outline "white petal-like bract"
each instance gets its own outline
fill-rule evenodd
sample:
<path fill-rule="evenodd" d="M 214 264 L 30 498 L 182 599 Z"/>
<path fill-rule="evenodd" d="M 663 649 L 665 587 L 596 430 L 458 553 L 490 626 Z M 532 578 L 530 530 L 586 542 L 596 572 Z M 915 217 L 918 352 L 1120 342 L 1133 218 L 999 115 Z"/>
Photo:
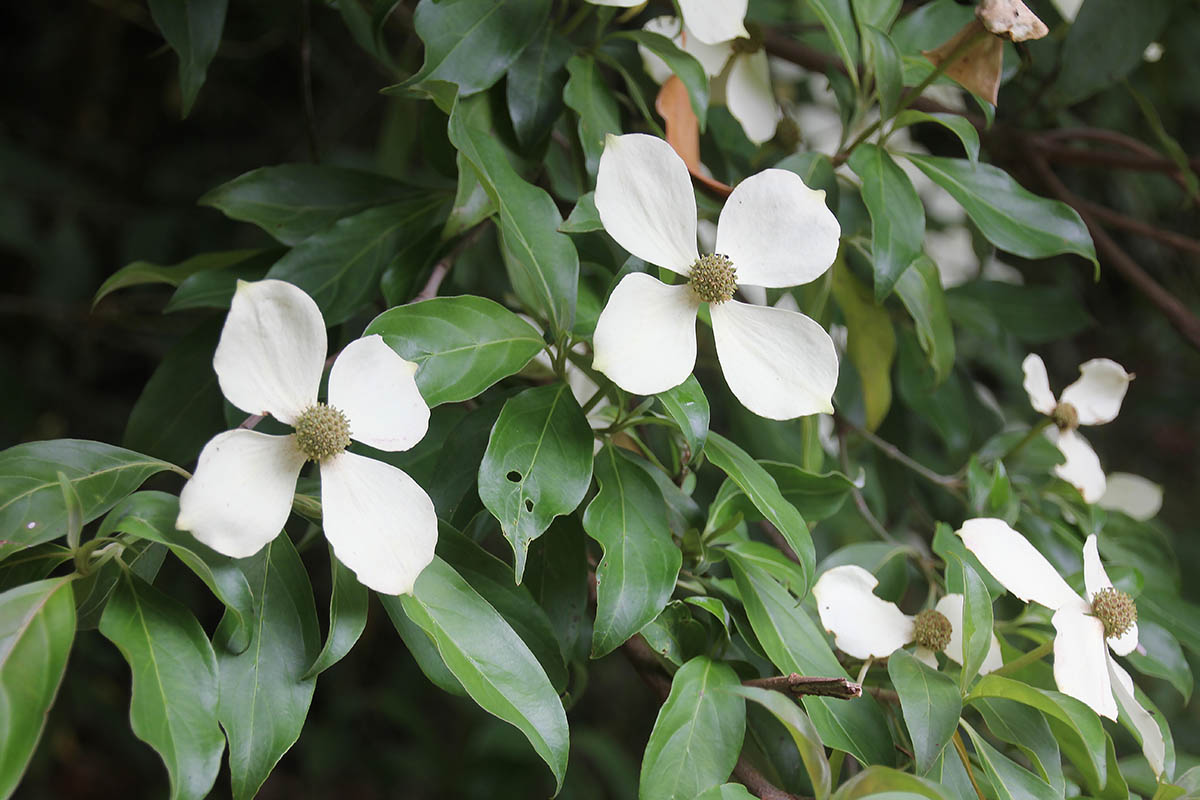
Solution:
<path fill-rule="evenodd" d="M 709 306 L 718 357 L 726 381 L 732 392 L 747 409 L 769 419 L 785 420 L 816 413 L 832 413 L 832 394 L 837 384 L 838 362 L 832 339 L 818 323 L 803 314 L 773 307 L 749 305 L 737 300 Z"/>
<path fill-rule="evenodd" d="M 1102 590 L 1113 586 L 1102 564 L 1098 551 L 1097 536 L 1091 533 L 1086 539 L 1082 552 L 1083 558 L 1086 598 L 1090 604 L 1096 594 Z"/>
<path fill-rule="evenodd" d="M 944 651 L 949 658 L 961 665 L 963 661 L 963 616 L 964 600 L 962 594 L 952 593 L 944 596 L 937 602 L 935 609 L 946 617 L 951 625 L 951 639 Z M 999 642 L 993 632 L 990 636 L 989 650 L 979 671 L 980 674 L 986 674 L 1000 667 L 1003 663 Z"/>
<path fill-rule="evenodd" d="M 648 395 L 664 391 L 680 384 L 691 374 L 696 358 L 696 319 L 699 302 L 689 285 L 668 286 L 646 273 L 631 273 L 623 278 L 610 296 L 597 321 L 593 338 L 594 368 L 606 375 L 622 388 L 635 394 Z"/>
<path fill-rule="evenodd" d="M 1111 422 L 1118 414 L 1128 386 L 1133 377 L 1120 365 L 1109 359 L 1091 359 L 1080 366 L 1080 377 L 1062 392 L 1060 402 L 1071 404 L 1077 412 L 1079 425 L 1096 425 Z"/>
<path fill-rule="evenodd" d="M 385 343 L 380 335 L 372 335 L 353 341 L 341 352 L 330 371 L 328 396 L 330 406 L 343 412 L 349 422 L 352 439 L 378 449 L 388 451 L 406 451 L 421 440 L 427 431 L 430 411 L 420 394 L 414 379 L 417 365 L 401 357 Z"/>
<path fill-rule="evenodd" d="M 1050 387 L 1046 368 L 1040 356 L 1031 353 L 1026 356 L 1022 364 L 1024 379 L 1023 385 L 1028 395 L 1032 407 L 1037 411 L 1045 415 L 1052 415 L 1057 404 Z"/>
<path fill-rule="evenodd" d="M 768 169 L 747 178 L 737 185 L 727 200 L 719 218 L 716 251 L 729 257 L 737 271 L 737 282 L 758 286 L 780 288 L 800 285 L 816 279 L 831 266 L 838 252 L 841 225 L 825 203 L 825 191 L 809 188 L 799 176 L 786 170 Z"/>
<path fill-rule="evenodd" d="M 748 0 L 679 0 L 679 5 L 683 18 L 689 29 L 703 42 L 713 44 L 748 36 L 744 21 L 748 6 Z"/>
<path fill-rule="evenodd" d="M 434 506 L 427 493 L 403 471 L 386 463 L 346 451 L 321 463 L 321 489 L 324 530 L 337 558 L 354 572 L 360 582 L 380 593 L 394 595 L 410 592 L 419 574 L 432 560 L 437 538 L 437 520 Z"/>
<path fill-rule="evenodd" d="M 912 618 L 902 612 L 894 603 L 884 600 L 872 592 L 879 582 L 871 573 L 857 565 L 842 565 L 828 570 L 822 574 L 812 590 L 823 627 L 834 635 L 837 648 L 856 658 L 884 658 L 912 640 L 913 630 Z"/>
<path fill-rule="evenodd" d="M 1057 610 L 1052 619 L 1055 630 L 1053 672 L 1058 690 L 1090 706 L 1096 713 L 1111 719 L 1117 719 L 1117 709 L 1113 697 L 1107 663 L 1110 659 L 1104 639 L 1103 623 L 1097 618 L 1070 607 Z"/>
<path fill-rule="evenodd" d="M 1087 604 L 1076 594 L 1045 557 L 1023 536 L 1001 519 L 989 518 L 967 519 L 957 532 L 968 549 L 975 555 L 986 570 L 1009 591 L 1026 602 L 1033 601 L 1053 610 L 1071 608 L 1082 614 L 1087 610 Z"/>
<path fill-rule="evenodd" d="M 249 557 L 278 536 L 290 513 L 297 479 L 306 458 L 296 445 L 293 435 L 277 436 L 249 430 L 237 429 L 218 434 L 207 443 L 201 452 L 194 474 L 181 491 L 176 527 L 190 532 L 199 540 L 218 552 L 236 558 Z"/>
<path fill-rule="evenodd" d="M 594 198 L 597 211 L 607 233 L 628 252 L 650 263 L 687 275 L 699 256 L 697 248 L 697 216 L 695 198 L 687 166 L 666 141 L 643 133 L 607 137 L 599 164 Z"/>
<path fill-rule="evenodd" d="M 1165 742 L 1162 732 L 1153 716 L 1138 701 L 1135 694 L 1133 681 L 1125 670 L 1112 659 L 1107 658 L 1108 667 L 1115 699 L 1136 730 L 1141 742 L 1143 753 L 1155 775 L 1161 777 L 1165 767 Z"/>
<path fill-rule="evenodd" d="M 1097 502 L 1100 507 L 1108 510 L 1122 512 L 1136 520 L 1145 521 L 1154 518 L 1162 507 L 1163 491 L 1161 486 L 1139 475 L 1121 472 L 1107 474 L 1105 492 Z"/>
<path fill-rule="evenodd" d="M 1060 431 L 1050 428 L 1046 432 L 1066 459 L 1064 463 L 1054 466 L 1054 474 L 1077 488 L 1087 503 L 1094 503 L 1102 497 L 1106 488 L 1106 479 L 1097 455 L 1086 439 L 1075 430 Z"/>
<path fill-rule="evenodd" d="M 734 57 L 725 81 L 725 102 L 731 114 L 741 125 L 748 139 L 755 144 L 762 144 L 773 137 L 782 114 L 774 95 L 769 73 L 767 54 L 762 50 Z"/>
<path fill-rule="evenodd" d="M 213 359 L 213 365 L 223 394 L 233 405 L 250 414 L 268 413 L 286 424 L 293 424 L 302 412 L 316 401 L 326 355 L 327 341 L 323 318 L 315 302 L 304 291 L 289 283 L 277 280 L 239 281 Z"/>

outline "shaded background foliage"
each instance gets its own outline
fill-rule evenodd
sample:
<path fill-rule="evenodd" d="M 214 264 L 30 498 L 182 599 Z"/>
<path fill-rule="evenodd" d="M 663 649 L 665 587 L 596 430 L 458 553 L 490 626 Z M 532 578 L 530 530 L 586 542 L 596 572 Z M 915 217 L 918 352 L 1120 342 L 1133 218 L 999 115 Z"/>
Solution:
<path fill-rule="evenodd" d="M 0 357 L 0 446 L 65 436 L 121 442 L 132 406 L 165 352 L 201 322 L 215 336 L 220 314 L 160 314 L 169 290 L 144 288 L 111 295 L 92 310 L 91 297 L 105 276 L 135 259 L 170 265 L 198 252 L 271 245 L 264 233 L 194 204 L 207 190 L 258 166 L 311 160 L 403 173 L 452 190 L 455 167 L 445 136 L 445 117 L 428 102 L 381 97 L 377 91 L 394 80 L 352 40 L 334 2 L 232 2 L 220 48 L 192 114 L 182 122 L 176 63 L 141 2 L 95 0 L 89 3 L 17 3 L 0 12 L 0 63 L 6 76 L 0 119 Z M 428 683 L 377 606 L 356 653 L 324 676 L 302 737 L 267 782 L 260 796 L 540 796 L 549 792 L 544 768 L 521 738 L 469 702 L 441 694 Z M 1088 431 L 1106 468 L 1145 474 L 1167 489 L 1161 520 L 1174 531 L 1185 598 L 1200 600 L 1200 586 L 1188 579 L 1200 562 L 1197 450 L 1200 356 L 1124 278 L 1107 268 L 1096 282 L 1077 258 L 1011 260 L 1031 285 L 1057 286 L 1086 312 L 1090 323 L 1049 344 L 959 336 L 959 359 L 982 384 L 1001 387 L 996 364 L 1014 368 L 1027 348 L 1045 356 L 1056 389 L 1073 379 L 1076 365 L 1089 357 L 1111 357 L 1136 374 L 1118 423 Z M 128 674 L 117 652 L 99 637 L 83 635 L 20 797 L 157 796 L 166 783 L 159 759 L 127 729 Z M 573 757 L 564 797 L 634 797 L 640 754 L 655 716 L 657 700 L 619 654 L 593 665 L 579 704 L 571 708 Z M 987 155 L 1040 194 L 1050 194 L 1014 143 L 1012 132 L 1093 126 L 1115 129 L 1155 144 L 1157 136 L 1128 89 L 1117 84 L 1074 106 L 1060 107 L 1053 92 L 1063 53 L 1060 34 L 1027 46 L 1031 66 L 1001 89 L 997 130 L 984 140 Z M 1152 104 L 1185 153 L 1200 152 L 1200 13 L 1194 3 L 1175 3 L 1162 18 L 1163 59 L 1137 66 L 1127 81 Z M 1076 194 L 1150 224 L 1186 234 L 1195 230 L 1195 205 L 1168 174 L 1054 163 Z M 1114 229 L 1113 234 L 1143 268 L 1192 309 L 1200 309 L 1198 255 Z M 912 414 L 893 413 L 879 434 L 934 464 L 942 456 L 933 436 Z M 1179 751 L 1200 751 L 1200 718 L 1158 685 L 1151 696 L 1170 718 Z M 421 45 L 410 30 L 411 9 L 401 4 L 385 29 L 396 62 L 412 72 L 421 65 Z M 170 561 L 159 579 L 195 608 L 206 630 L 215 626 L 220 609 Z M 911 476 L 883 461 L 877 468 L 887 507 L 903 517 L 913 489 Z M 755 457 L 770 458 L 774 446 L 770 427 L 740 417 L 714 421 L 714 429 L 735 428 Z M 324 549 L 304 552 L 321 604 L 328 593 Z M 450 277 L 443 294 L 470 283 L 489 257 L 485 249 Z M 959 156 L 957 141 L 924 126 L 917 138 L 933 152 Z M 728 127 L 716 109 L 706 148 Z M 1058 19 L 1048 2 L 1030 4 L 1047 21 Z M 791 4 L 765 3 L 751 7 L 770 16 Z M 835 532 L 861 525 L 851 517 L 829 523 Z M 312 113 L 305 113 L 305 77 L 311 80 Z M 772 162 L 787 152 L 776 144 L 766 146 Z M 213 796 L 228 792 L 228 777 L 221 775 Z M 1006 405 L 1021 407 L 1023 397 L 1002 397 Z"/>

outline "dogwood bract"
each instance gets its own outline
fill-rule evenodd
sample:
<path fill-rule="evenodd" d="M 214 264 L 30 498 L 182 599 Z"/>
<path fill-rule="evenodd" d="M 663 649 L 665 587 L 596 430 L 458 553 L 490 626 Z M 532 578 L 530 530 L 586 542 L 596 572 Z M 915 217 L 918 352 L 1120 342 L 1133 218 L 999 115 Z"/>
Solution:
<path fill-rule="evenodd" d="M 748 9 L 748 0 L 678 0 L 678 6 L 683 16 L 698 39 L 705 43 L 714 44 L 749 35 L 743 23 Z M 618 7 L 631 8 L 645 4 L 645 0 L 588 0 L 591 4 Z"/>
<path fill-rule="evenodd" d="M 878 581 L 868 570 L 856 565 L 841 565 L 825 571 L 812 590 L 823 627 L 835 635 L 835 646 L 857 659 L 884 658 L 910 642 L 916 642 L 915 656 L 931 667 L 937 668 L 936 652 L 941 651 L 961 666 L 963 659 L 963 595 L 947 594 L 940 599 L 934 609 L 927 609 L 914 616 L 907 615 L 894 604 L 873 594 Z M 984 675 L 1001 666 L 1002 660 L 999 643 L 993 633 L 988 653 L 979 671 Z"/>
<path fill-rule="evenodd" d="M 696 357 L 696 318 L 701 304 L 708 302 L 718 358 L 730 390 L 747 409 L 766 418 L 787 419 L 814 413 L 832 413 L 831 397 L 837 382 L 838 364 L 832 340 L 820 325 L 803 314 L 779 308 L 752 305 L 732 299 L 739 283 L 782 289 L 816 279 L 832 265 L 838 249 L 840 226 L 824 203 L 825 192 L 811 189 L 794 173 L 772 168 L 745 179 L 731 193 L 719 217 L 715 254 L 698 255 L 696 203 L 686 165 L 664 140 L 641 134 L 607 137 L 598 172 L 594 202 L 605 229 L 620 245 L 635 256 L 689 278 L 686 284 L 668 285 L 645 273 L 627 274 L 614 289 L 598 319 L 593 340 L 594 366 L 625 390 L 646 396 L 680 385 L 692 372 Z"/>
<path fill-rule="evenodd" d="M 986 570 L 1004 587 L 1025 602 L 1037 602 L 1053 611 L 1052 623 L 1055 628 L 1053 673 L 1058 690 L 1083 702 L 1100 715 L 1116 720 L 1119 705 L 1141 738 L 1143 752 L 1157 775 L 1164 770 L 1165 747 L 1162 735 L 1153 717 L 1137 701 L 1132 680 L 1108 651 L 1127 656 L 1138 644 L 1137 611 L 1131 597 L 1113 586 L 1099 558 L 1096 535 L 1089 535 L 1083 548 L 1084 578 L 1086 599 L 1075 592 L 1041 553 L 1023 536 L 1000 519 L 978 518 L 965 521 L 957 533 Z"/>
<path fill-rule="evenodd" d="M 328 404 L 316 401 L 327 351 L 325 323 L 315 302 L 303 290 L 283 281 L 265 280 L 253 283 L 239 281 L 212 363 L 223 393 L 232 404 L 247 413 L 269 415 L 295 428 L 293 435 L 271 435 L 243 428 L 220 433 L 203 447 L 195 473 L 182 490 L 177 526 L 219 552 L 235 558 L 251 556 L 278 535 L 289 515 L 298 474 L 308 459 L 320 463 L 323 529 L 337 557 L 367 586 L 385 594 L 409 593 L 418 575 L 432 559 L 438 531 L 434 507 L 427 493 L 403 471 L 388 464 L 346 451 L 351 439 L 384 451 L 408 450 L 426 435 L 430 411 L 414 383 L 415 364 L 400 357 L 376 334 L 349 343 L 334 363 L 329 375 Z"/>
<path fill-rule="evenodd" d="M 1105 494 L 1106 480 L 1095 451 L 1077 431 L 1079 425 L 1098 425 L 1110 422 L 1117 416 L 1129 383 L 1133 377 L 1120 365 L 1108 359 L 1092 359 L 1079 366 L 1080 378 L 1066 388 L 1056 403 L 1050 388 L 1046 369 L 1041 357 L 1030 353 L 1023 361 L 1024 387 L 1035 410 L 1052 418 L 1056 427 L 1047 429 L 1046 434 L 1056 445 L 1066 460 L 1063 464 L 1054 466 L 1054 474 L 1078 488 L 1087 503 L 1096 503 Z"/>

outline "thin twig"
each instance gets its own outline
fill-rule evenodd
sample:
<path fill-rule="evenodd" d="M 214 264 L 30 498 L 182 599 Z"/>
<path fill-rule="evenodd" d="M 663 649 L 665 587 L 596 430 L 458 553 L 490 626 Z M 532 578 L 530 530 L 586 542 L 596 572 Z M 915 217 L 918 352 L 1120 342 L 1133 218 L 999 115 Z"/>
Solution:
<path fill-rule="evenodd" d="M 787 792 L 774 785 L 765 776 L 749 763 L 744 755 L 739 757 L 734 769 L 734 776 L 753 794 L 762 800 L 811 800 Z"/>
<path fill-rule="evenodd" d="M 443 281 L 459 256 L 480 237 L 490 220 L 485 220 L 476 225 L 460 238 L 453 248 L 435 264 L 428 279 L 423 287 L 411 302 L 417 302 L 435 297 Z"/>
<path fill-rule="evenodd" d="M 979 800 L 986 800 L 985 796 L 977 782 L 974 776 L 964 744 L 959 732 L 955 730 L 952 739 L 956 751 L 965 769 Z"/>
<path fill-rule="evenodd" d="M 1081 199 L 1079 208 L 1090 213 L 1103 223 L 1149 238 L 1154 239 L 1178 250 L 1200 255 L 1200 241 L 1172 231 L 1159 228 L 1103 206 Z"/>
<path fill-rule="evenodd" d="M 862 696 L 863 686 L 842 677 L 821 677 L 803 676 L 796 673 L 784 675 L 744 680 L 744 685 L 757 687 L 782 692 L 786 694 L 820 696 L 841 699 L 852 699 Z"/>
<path fill-rule="evenodd" d="M 798 564 L 802 563 L 786 539 L 770 521 L 766 520 L 760 520 L 759 527 L 772 542 L 776 548 L 788 558 Z"/>
<path fill-rule="evenodd" d="M 964 486 L 963 480 L 957 477 L 941 474 L 921 464 L 914 459 L 902 452 L 899 448 L 868 430 L 858 426 L 840 414 L 837 418 L 840 424 L 862 437 L 889 458 L 905 466 L 930 482 L 940 487 L 951 490 L 955 493 Z"/>
<path fill-rule="evenodd" d="M 899 543 L 887 530 L 871 511 L 862 493 L 857 486 L 851 486 L 851 494 L 857 509 L 870 528 L 883 540 L 894 543 Z M 848 473 L 850 469 L 848 453 L 844 435 L 838 435 L 840 459 L 843 471 Z"/>
<path fill-rule="evenodd" d="M 899 703 L 899 696 L 896 691 L 874 686 L 863 686 L 864 691 L 877 699 L 895 703 Z"/>

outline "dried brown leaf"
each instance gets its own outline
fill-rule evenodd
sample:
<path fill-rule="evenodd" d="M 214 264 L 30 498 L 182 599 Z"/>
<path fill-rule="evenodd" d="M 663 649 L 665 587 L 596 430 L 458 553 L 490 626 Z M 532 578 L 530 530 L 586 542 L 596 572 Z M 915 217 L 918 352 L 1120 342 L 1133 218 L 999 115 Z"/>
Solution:
<path fill-rule="evenodd" d="M 704 173 L 700 158 L 699 139 L 699 124 L 692 108 L 686 87 L 677 76 L 672 75 L 663 85 L 656 99 L 655 108 L 665 121 L 666 140 L 683 160 L 693 178 L 712 191 L 722 196 L 727 196 L 733 191 L 731 187 L 710 177 Z"/>

